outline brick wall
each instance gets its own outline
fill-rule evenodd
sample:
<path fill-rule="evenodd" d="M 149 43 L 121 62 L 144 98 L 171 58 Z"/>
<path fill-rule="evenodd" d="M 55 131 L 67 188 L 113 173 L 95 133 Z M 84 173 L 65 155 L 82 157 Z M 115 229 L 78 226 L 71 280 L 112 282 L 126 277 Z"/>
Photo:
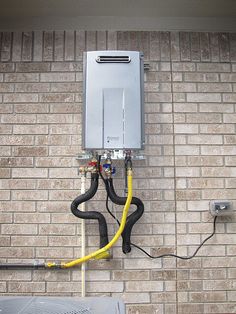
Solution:
<path fill-rule="evenodd" d="M 134 194 L 145 202 L 145 213 L 139 223 L 134 227 L 132 241 L 154 254 L 170 253 L 191 254 L 205 237 L 212 232 L 212 218 L 208 212 L 209 201 L 213 199 L 231 199 L 236 204 L 236 137 L 235 133 L 236 113 L 236 34 L 219 33 L 157 32 L 127 32 L 60 31 L 52 32 L 0 33 L 0 103 L 1 117 L 0 134 L 1 192 L 0 262 L 22 262 L 33 260 L 69 260 L 80 256 L 80 221 L 70 213 L 70 202 L 79 193 L 80 180 L 77 174 L 78 164 L 76 157 L 81 151 L 82 65 L 82 53 L 87 50 L 118 49 L 144 51 L 145 61 L 150 64 L 150 69 L 145 75 L 145 103 L 146 161 L 134 161 Z M 235 216 L 220 218 L 217 227 L 217 235 L 202 248 L 195 259 L 185 261 L 172 258 L 151 260 L 135 249 L 126 256 L 121 253 L 120 241 L 113 250 L 113 259 L 109 261 L 90 261 L 87 267 L 87 296 L 108 295 L 124 298 L 128 314 L 172 313 L 236 313 L 236 258 Z M 80 296 L 80 269 L 67 270 L 13 270 L 1 270 L 0 283 L 0 293 L 6 295 L 49 295 Z M 104 211 L 105 192 L 102 185 L 95 199 L 89 203 L 89 208 L 101 210 L 107 218 L 110 237 L 117 228 L 114 222 Z M 88 251 L 98 247 L 98 229 L 96 223 L 90 222 L 87 226 L 87 241 Z M 123 187 L 123 170 L 119 168 L 115 181 L 116 189 L 121 195 Z M 114 207 L 116 214 L 120 215 L 120 208 Z"/>

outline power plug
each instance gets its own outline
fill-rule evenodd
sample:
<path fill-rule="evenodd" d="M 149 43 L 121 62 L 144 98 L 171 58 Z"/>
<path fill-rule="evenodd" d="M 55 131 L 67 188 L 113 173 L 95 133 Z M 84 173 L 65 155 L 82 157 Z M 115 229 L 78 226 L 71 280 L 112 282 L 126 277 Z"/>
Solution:
<path fill-rule="evenodd" d="M 222 216 L 231 215 L 233 211 L 233 209 L 232 202 L 231 202 L 227 200 L 214 200 L 210 202 L 210 212 L 212 216 Z"/>

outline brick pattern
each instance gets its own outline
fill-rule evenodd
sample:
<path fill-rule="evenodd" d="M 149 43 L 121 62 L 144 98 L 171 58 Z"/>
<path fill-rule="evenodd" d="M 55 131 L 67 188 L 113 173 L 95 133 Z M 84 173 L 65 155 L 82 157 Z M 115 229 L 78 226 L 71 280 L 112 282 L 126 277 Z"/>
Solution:
<path fill-rule="evenodd" d="M 142 50 L 151 69 L 145 73 L 145 107 L 146 161 L 134 161 L 134 194 L 145 202 L 145 214 L 134 228 L 132 241 L 154 254 L 176 253 L 184 255 L 191 254 L 199 244 L 212 230 L 212 219 L 208 212 L 209 201 L 213 199 L 231 199 L 236 207 L 236 151 L 235 147 L 236 97 L 236 34 L 216 33 L 160 32 L 72 31 L 38 32 L 0 33 L 0 102 L 1 118 L 0 133 L 1 197 L 0 261 L 57 260 L 69 260 L 80 256 L 80 221 L 70 213 L 70 202 L 79 193 L 80 183 L 77 173 L 78 163 L 75 157 L 81 152 L 82 70 L 83 51 L 109 49 Z M 127 305 L 127 313 L 166 313 L 234 313 L 236 300 L 235 216 L 220 219 L 217 225 L 217 235 L 202 248 L 195 259 L 186 261 L 171 258 L 151 260 L 135 249 L 127 256 L 122 255 L 120 241 L 113 250 L 113 259 L 109 261 L 90 261 L 87 268 L 87 295 L 110 295 L 123 298 Z M 1 271 L 0 294 L 80 296 L 80 269 L 60 271 L 29 270 L 13 271 Z M 101 187 L 94 200 L 89 203 L 90 208 L 102 211 L 108 220 L 110 238 L 117 227 L 104 210 L 105 190 Z M 88 252 L 98 246 L 98 231 L 96 223 L 90 222 L 86 224 Z M 122 164 L 118 164 L 118 171 L 115 181 L 117 192 L 123 194 L 123 177 Z M 113 209 L 119 217 L 121 210 L 115 205 Z"/>

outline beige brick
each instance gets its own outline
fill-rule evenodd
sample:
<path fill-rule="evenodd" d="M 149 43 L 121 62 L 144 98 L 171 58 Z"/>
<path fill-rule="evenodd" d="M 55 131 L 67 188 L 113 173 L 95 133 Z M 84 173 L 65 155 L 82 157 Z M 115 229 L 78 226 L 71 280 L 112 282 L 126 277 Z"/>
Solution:
<path fill-rule="evenodd" d="M 151 299 L 153 303 L 157 303 L 155 302 L 162 303 L 168 303 L 172 302 L 175 303 L 176 301 L 176 293 L 174 292 L 164 292 L 160 293 L 152 293 L 151 295 Z"/>
<path fill-rule="evenodd" d="M 50 236 L 48 240 L 49 240 L 49 246 L 52 247 L 61 247 L 59 246 L 68 247 L 77 247 L 81 245 L 81 239 L 76 236 L 76 237 L 67 236 L 63 235 L 65 236 Z"/>
<path fill-rule="evenodd" d="M 223 122 L 221 121 L 222 119 L 221 114 L 213 113 L 204 114 L 206 113 L 193 114 L 189 113 L 187 114 L 186 115 L 186 122 L 189 123 L 219 123 Z"/>
<path fill-rule="evenodd" d="M 114 270 L 113 273 L 113 279 L 118 281 L 121 280 L 127 281 L 136 280 L 149 280 L 149 271 L 147 270 L 145 270 L 141 272 L 138 270 L 134 270 L 124 271 L 126 272 L 119 270 Z"/>
<path fill-rule="evenodd" d="M 70 223 L 75 223 L 77 224 L 81 222 L 82 221 L 75 216 L 69 211 L 67 214 L 62 215 L 59 213 L 60 214 L 55 213 L 51 215 L 51 221 L 52 223 L 61 224 L 59 223 L 63 224 Z"/>
<path fill-rule="evenodd" d="M 206 190 L 202 191 L 202 197 L 206 199 L 232 199 L 234 198 L 234 194 L 235 190 L 233 189 L 228 189 L 222 190 L 217 189 L 213 190 L 214 189 L 208 189 L 210 190 Z"/>
<path fill-rule="evenodd" d="M 208 279 L 206 280 L 213 279 L 225 279 L 226 277 L 226 269 L 222 269 L 221 268 L 217 269 L 194 269 L 190 270 L 190 278 L 193 279 Z"/>
<path fill-rule="evenodd" d="M 73 181 L 70 179 L 38 179 L 37 182 L 37 188 L 40 189 L 72 189 L 73 187 Z"/>
<path fill-rule="evenodd" d="M 184 80 L 188 82 L 218 82 L 219 80 L 219 74 L 215 73 L 184 73 Z"/>
<path fill-rule="evenodd" d="M 0 134 L 11 134 L 12 132 L 12 126 L 10 125 L 5 125 L 7 124 L 3 125 L 3 123 L 0 127 Z M 6 147 L 5 149 L 7 149 Z"/>
<path fill-rule="evenodd" d="M 5 83 L 0 83 L 0 93 L 4 93 L 13 92 L 14 88 L 14 85 L 13 84 Z"/>
<path fill-rule="evenodd" d="M 195 63 L 188 62 L 184 63 L 186 62 L 173 62 L 172 65 L 172 70 L 176 72 L 182 72 L 182 71 L 184 72 L 195 71 Z"/>
<path fill-rule="evenodd" d="M 23 94 L 24 93 L 20 94 L 4 94 L 3 98 L 5 103 L 18 103 L 37 102 L 38 100 L 38 95 L 36 94 L 31 94 L 27 93 Z"/>
<path fill-rule="evenodd" d="M 87 287 L 87 291 L 90 292 L 97 292 L 95 293 L 102 292 L 123 292 L 124 288 L 124 283 L 122 282 L 111 282 L 113 281 L 108 282 L 104 281 L 104 282 L 96 282 L 88 283 Z"/>
<path fill-rule="evenodd" d="M 236 142 L 236 136 L 234 135 L 225 135 L 224 138 L 224 143 L 227 144 L 235 144 Z"/>
<path fill-rule="evenodd" d="M 177 93 L 173 93 L 173 102 L 177 102 L 175 103 L 182 102 L 180 103 L 186 102 L 186 94 L 184 93 L 179 93 L 175 92 Z"/>
<path fill-rule="evenodd" d="M 198 83 L 198 91 L 201 92 L 232 92 L 232 85 L 228 83 Z"/>
<path fill-rule="evenodd" d="M 13 128 L 13 133 L 16 134 L 48 134 L 48 126 L 46 125 L 14 125 Z"/>
<path fill-rule="evenodd" d="M 153 304 L 149 305 L 149 304 L 147 305 L 127 305 L 126 308 L 129 314 L 143 314 L 158 313 L 163 314 L 163 305 L 161 304 Z"/>
<path fill-rule="evenodd" d="M 196 84 L 194 83 L 173 83 L 173 92 L 196 92 L 197 90 Z"/>
<path fill-rule="evenodd" d="M 236 147 L 234 146 L 228 146 L 224 145 L 226 146 L 206 146 L 201 148 L 201 151 L 203 155 L 235 155 L 236 153 Z"/>
<path fill-rule="evenodd" d="M 11 240 L 10 236 L 0 236 L 0 239 L 1 247 L 5 247 L 3 246 L 9 247 L 11 242 Z"/>
<path fill-rule="evenodd" d="M 225 187 L 228 188 L 235 188 L 236 184 L 236 178 L 232 178 L 234 179 L 225 179 Z"/>
<path fill-rule="evenodd" d="M 0 292 L 6 292 L 7 290 L 6 283 L 4 282 L 0 282 Z"/>
<path fill-rule="evenodd" d="M 44 293 L 45 291 L 45 282 L 19 282 L 11 281 L 13 282 L 9 282 L 8 289 L 9 292 L 12 293 L 30 293 L 35 292 L 40 293 Z"/>
<path fill-rule="evenodd" d="M 77 104 L 65 104 L 57 103 L 55 104 L 51 104 L 50 107 L 50 112 L 53 113 L 81 113 L 81 106 Z"/>
<path fill-rule="evenodd" d="M 199 111 L 202 112 L 210 113 L 211 112 L 228 113 L 232 113 L 234 111 L 233 104 L 223 103 L 217 104 L 219 103 L 209 103 L 205 104 L 203 103 L 199 104 Z"/>
<path fill-rule="evenodd" d="M 137 281 L 131 281 L 126 283 L 126 290 L 129 292 L 136 292 L 143 291 L 141 292 L 159 291 L 163 291 L 163 284 L 160 280 L 159 282 L 155 281 L 152 281 L 148 280 L 150 281 L 141 281 L 143 282 Z"/>
<path fill-rule="evenodd" d="M 76 282 L 68 282 L 62 281 L 64 282 L 56 281 L 54 282 L 48 282 L 47 285 L 47 292 L 50 293 L 61 293 L 59 294 L 66 292 L 80 292 L 81 290 L 81 285 L 78 281 L 78 284 L 74 283 Z"/>
<path fill-rule="evenodd" d="M 34 249 L 32 248 L 27 247 L 27 248 L 22 247 L 18 248 L 14 247 L 5 248 L 7 247 L 3 248 L 2 249 L 0 253 L 0 257 L 9 258 L 33 258 L 34 256 Z"/>
<path fill-rule="evenodd" d="M 37 204 L 37 211 L 40 212 L 52 212 L 63 213 L 68 212 L 68 209 L 70 205 L 70 202 L 66 201 L 59 201 L 61 202 L 54 201 L 56 202 L 50 201 L 38 201 Z"/>
<path fill-rule="evenodd" d="M 236 74 L 234 73 L 223 73 L 221 74 L 220 75 L 221 81 L 224 82 L 236 82 Z"/>
<path fill-rule="evenodd" d="M 171 94 L 169 93 L 148 93 L 147 97 L 148 97 L 147 101 L 150 102 L 171 102 L 172 98 Z"/>
<path fill-rule="evenodd" d="M 53 125 L 49 126 L 49 133 L 52 134 L 81 134 L 82 130 L 81 129 L 81 125 L 73 125 L 62 124 L 58 125 Z"/>
<path fill-rule="evenodd" d="M 134 259 L 124 260 L 124 269 L 146 269 L 161 268 L 161 261 L 156 260 L 152 260 L 144 259 L 138 258 L 140 259 Z"/>
<path fill-rule="evenodd" d="M 176 124 L 174 128 L 175 133 L 185 133 L 183 134 L 190 133 L 198 133 L 198 126 L 194 124 L 193 125 L 189 124 Z"/>
<path fill-rule="evenodd" d="M 31 73 L 7 73 L 6 75 L 5 73 L 4 80 L 6 82 L 15 82 L 13 83 L 20 82 L 38 82 L 39 80 L 39 74 Z"/>
<path fill-rule="evenodd" d="M 212 167 L 205 167 L 203 168 L 202 169 L 202 175 L 206 177 L 232 177 L 236 176 L 236 169 L 232 167 L 216 167 L 218 168 Z"/>
<path fill-rule="evenodd" d="M 31 147 L 24 146 L 21 146 L 17 147 L 13 147 L 13 155 L 16 156 L 47 156 L 48 152 L 47 148 L 45 147 L 35 147 L 37 146 Z"/>
<path fill-rule="evenodd" d="M 10 191 L 1 190 L 0 193 L 0 200 L 10 200 Z"/>
<path fill-rule="evenodd" d="M 56 83 L 53 81 L 52 80 L 51 87 L 51 92 L 77 92 L 82 89 L 82 83 L 78 82 L 74 83 L 75 82 L 65 83 L 67 82 L 60 83 Z"/>
<path fill-rule="evenodd" d="M 29 157 L 4 157 L 0 158 L 0 166 L 3 167 L 24 167 L 29 166 L 27 167 L 33 166 L 33 159 Z"/>
<path fill-rule="evenodd" d="M 218 93 L 188 93 L 187 96 L 187 101 L 190 102 L 221 102 L 221 95 Z"/>
<path fill-rule="evenodd" d="M 77 226 L 70 224 L 72 225 L 66 224 L 68 225 L 53 224 L 49 224 L 51 225 L 39 225 L 39 234 L 42 235 L 75 235 L 75 227 Z"/>
<path fill-rule="evenodd" d="M 61 247 L 54 248 L 50 247 L 51 248 L 36 248 L 36 257 L 39 258 L 62 259 L 72 259 L 73 257 L 73 248 L 63 247 L 59 246 Z"/>
<path fill-rule="evenodd" d="M 10 113 L 12 113 L 13 109 L 13 105 L 11 104 L 1 104 L 0 111 L 0 113 L 4 114 L 5 112 L 5 114 Z M 1 103 L 2 101 L 2 96 L 1 94 L 0 101 Z"/>
<path fill-rule="evenodd" d="M 14 235 L 18 234 L 22 235 L 25 234 L 32 235 L 37 234 L 37 225 L 29 224 L 31 225 L 25 224 L 4 224 L 2 227 L 2 234 L 10 234 Z"/>
<path fill-rule="evenodd" d="M 200 169 L 196 167 L 180 167 L 176 168 L 176 176 L 179 177 L 198 177 L 200 174 Z"/>
<path fill-rule="evenodd" d="M 74 95 L 70 93 L 43 93 L 39 95 L 39 102 L 53 103 L 54 102 L 73 102 L 74 100 Z"/>
<path fill-rule="evenodd" d="M 176 72 L 172 72 L 172 78 L 173 82 L 179 82 L 183 81 L 183 74 L 181 73 Z"/>
<path fill-rule="evenodd" d="M 236 100 L 236 93 L 226 93 L 228 94 L 223 94 L 223 102 L 235 102 Z"/>
<path fill-rule="evenodd" d="M 71 158 L 63 157 L 65 158 L 51 157 L 38 157 L 36 160 L 36 164 L 35 162 L 36 167 L 58 167 L 56 168 L 63 167 L 70 167 L 71 165 Z"/>
<path fill-rule="evenodd" d="M 224 313 L 226 310 L 226 313 L 233 313 L 235 310 L 235 305 L 231 303 L 216 303 L 212 304 L 214 303 L 204 304 L 205 311 L 207 311 L 207 313 Z"/>
<path fill-rule="evenodd" d="M 12 192 L 12 200 L 47 200 L 48 198 L 48 192 L 46 191 L 40 190 L 42 191 L 32 190 L 16 190 Z"/>
<path fill-rule="evenodd" d="M 36 185 L 36 184 L 35 180 L 19 179 L 20 180 L 14 179 L 10 179 L 5 180 L 2 180 L 0 184 L 1 188 L 4 189 L 35 189 Z"/>
<path fill-rule="evenodd" d="M 7 115 L 2 115 L 2 121 L 3 123 L 16 124 L 22 124 L 35 123 L 36 121 L 36 117 L 35 115 L 25 114 L 5 114 Z"/>
<path fill-rule="evenodd" d="M 47 177 L 47 169 L 29 168 L 16 168 L 12 170 L 12 177 L 15 178 L 42 178 Z"/>
<path fill-rule="evenodd" d="M 132 304 L 146 303 L 150 303 L 150 297 L 149 293 L 121 293 L 112 293 L 112 297 L 116 298 L 120 298 L 126 303 L 124 304 L 134 303 Z"/>
<path fill-rule="evenodd" d="M 66 31 L 65 34 L 65 60 L 74 60 L 75 46 L 74 48 L 75 42 L 75 31 Z"/>
<path fill-rule="evenodd" d="M 83 66 L 81 62 L 53 62 L 51 67 L 53 68 L 50 70 L 57 72 L 74 72 L 81 71 L 83 70 Z"/>
<path fill-rule="evenodd" d="M 71 142 L 71 136 L 69 135 L 38 135 L 36 136 L 35 137 L 35 141 L 36 145 L 44 146 L 45 145 L 63 145 L 70 144 Z"/>
<path fill-rule="evenodd" d="M 0 169 L 0 174 L 1 178 L 10 178 L 11 171 L 12 170 L 8 169 L 4 168 L 6 169 Z"/>
<path fill-rule="evenodd" d="M 44 62 L 30 62 L 24 63 L 26 62 L 16 63 L 16 72 L 40 72 L 45 72 L 50 71 L 50 63 Z"/>
<path fill-rule="evenodd" d="M 65 123 L 72 123 L 73 117 L 71 114 L 66 114 L 68 115 L 62 114 L 38 114 L 37 117 L 37 122 L 40 123 L 58 123 L 56 124 Z"/>
<path fill-rule="evenodd" d="M 236 114 L 223 114 L 223 119 L 224 123 L 236 123 Z"/>
<path fill-rule="evenodd" d="M 198 155 L 200 151 L 199 148 L 199 147 L 191 145 L 177 145 L 175 148 L 175 153 L 177 156 L 190 155 Z M 186 165 L 186 161 L 184 161 L 184 165 Z M 177 163 L 176 164 L 176 165 L 180 165 L 182 164 Z M 176 161 L 178 162 L 178 160 Z"/>
<path fill-rule="evenodd" d="M 50 221 L 50 214 L 42 213 L 16 213 L 14 216 L 14 222 L 17 223 L 49 223 Z"/>
<path fill-rule="evenodd" d="M 60 82 L 75 81 L 75 74 L 73 73 L 69 73 L 63 72 L 65 73 L 41 73 L 40 77 L 40 81 L 43 82 Z"/>
<path fill-rule="evenodd" d="M 47 246 L 48 241 L 47 238 L 48 237 L 38 236 L 34 236 L 30 235 L 28 236 L 24 236 L 20 235 L 20 237 L 18 236 L 11 236 L 11 242 L 12 246 L 16 247 L 21 246 L 34 247 L 43 246 Z"/>
<path fill-rule="evenodd" d="M 191 166 L 211 166 L 213 164 L 217 166 L 222 166 L 223 164 L 223 159 L 222 157 L 214 156 L 189 156 L 187 157 L 188 161 L 188 164 Z M 194 155 L 194 152 L 193 153 Z"/>
<path fill-rule="evenodd" d="M 230 64 L 228 63 L 198 63 L 197 66 L 197 71 L 201 72 L 230 72 Z"/>
<path fill-rule="evenodd" d="M 32 83 L 16 83 L 15 86 L 15 92 L 21 93 L 24 92 L 49 92 L 50 90 L 50 84 L 44 83 L 36 83 L 38 84 Z"/>
<path fill-rule="evenodd" d="M 54 190 L 56 191 L 49 191 L 49 199 L 52 200 L 71 200 L 75 198 L 78 192 L 69 190 L 62 191 L 58 190 Z"/>
<path fill-rule="evenodd" d="M 234 281 L 230 280 L 208 280 L 203 282 L 203 289 L 206 290 L 233 290 L 235 288 L 235 284 Z"/>
<path fill-rule="evenodd" d="M 28 116 L 33 116 L 35 120 L 37 118 L 31 113 L 44 113 L 49 112 L 49 105 L 47 104 L 42 104 L 34 103 L 32 104 L 14 104 L 14 109 L 16 113 L 30 113 L 32 114 Z"/>
<path fill-rule="evenodd" d="M 220 134 L 235 133 L 234 126 L 233 124 L 211 124 L 209 125 L 200 125 L 200 133 Z"/>

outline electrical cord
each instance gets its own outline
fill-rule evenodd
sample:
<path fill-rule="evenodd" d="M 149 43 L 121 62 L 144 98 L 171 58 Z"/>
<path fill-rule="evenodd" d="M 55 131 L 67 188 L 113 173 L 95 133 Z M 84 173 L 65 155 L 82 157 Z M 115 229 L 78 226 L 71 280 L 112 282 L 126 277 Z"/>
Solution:
<path fill-rule="evenodd" d="M 181 256 L 174 254 L 164 254 L 156 256 L 154 256 L 150 254 L 142 248 L 139 246 L 133 243 L 130 243 L 130 245 L 138 249 L 148 256 L 149 258 L 154 259 L 162 258 L 167 257 L 175 257 L 184 260 L 188 260 L 194 258 L 202 246 L 211 238 L 215 235 L 216 227 L 216 221 L 218 216 L 215 216 L 213 222 L 213 230 L 211 234 L 206 238 L 202 241 L 202 242 L 197 248 L 194 253 L 190 256 Z M 119 221 L 110 210 L 108 206 L 108 197 L 107 195 L 106 204 L 106 208 L 109 214 L 117 221 L 118 225 L 121 223 Z"/>
<path fill-rule="evenodd" d="M 107 193 L 106 202 L 106 208 L 108 212 L 112 217 L 113 217 L 114 221 L 115 219 L 118 225 L 119 226 L 120 226 L 120 222 L 116 217 L 110 210 L 108 205 L 109 199 L 109 197 Z"/>

